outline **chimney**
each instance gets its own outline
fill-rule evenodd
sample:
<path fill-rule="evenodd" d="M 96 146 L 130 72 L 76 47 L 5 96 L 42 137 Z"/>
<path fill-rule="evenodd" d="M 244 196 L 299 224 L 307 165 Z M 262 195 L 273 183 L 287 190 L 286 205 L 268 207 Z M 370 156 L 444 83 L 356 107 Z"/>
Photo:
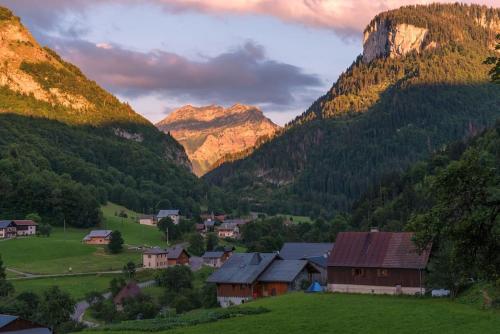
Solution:
<path fill-rule="evenodd" d="M 379 231 L 378 227 L 371 227 L 370 232 L 373 233 L 379 232 Z"/>

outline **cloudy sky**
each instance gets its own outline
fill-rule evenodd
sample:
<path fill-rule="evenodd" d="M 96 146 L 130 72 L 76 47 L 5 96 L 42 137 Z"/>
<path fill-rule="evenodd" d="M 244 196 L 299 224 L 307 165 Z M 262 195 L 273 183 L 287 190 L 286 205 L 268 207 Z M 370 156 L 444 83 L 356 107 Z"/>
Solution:
<path fill-rule="evenodd" d="M 217 104 L 229 106 L 237 102 L 260 106 L 267 116 L 279 124 L 284 124 L 305 109 L 329 88 L 341 72 L 347 68 L 361 51 L 361 31 L 376 13 L 408 4 L 436 2 L 424 0 L 0 0 L 1 4 L 13 9 L 41 43 L 55 49 L 66 59 L 76 64 L 91 78 L 115 94 L 123 101 L 128 101 L 139 113 L 156 123 L 172 110 L 185 104 L 200 105 Z M 500 7 L 500 0 L 470 0 L 466 2 Z"/>

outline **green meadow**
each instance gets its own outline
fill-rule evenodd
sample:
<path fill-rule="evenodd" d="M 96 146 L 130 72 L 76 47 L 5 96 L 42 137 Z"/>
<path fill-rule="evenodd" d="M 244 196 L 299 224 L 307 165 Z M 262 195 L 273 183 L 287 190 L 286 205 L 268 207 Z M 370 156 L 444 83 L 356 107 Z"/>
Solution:
<path fill-rule="evenodd" d="M 377 334 L 396 333 L 402 334 L 411 333 L 465 334 L 476 333 L 498 333 L 500 326 L 500 316 L 499 312 L 482 310 L 445 299 L 435 299 L 408 297 L 339 294 L 315 294 L 293 293 L 279 297 L 268 298 L 249 303 L 248 307 L 263 306 L 271 312 L 255 315 L 249 315 L 222 320 L 210 323 L 185 327 L 157 333 L 180 334 L 204 334 L 208 333 L 229 334 L 237 333 L 250 334 L 283 334 L 328 333 L 356 334 L 361 333 Z M 129 332 L 119 331 L 121 333 L 146 333 L 139 331 Z M 105 331 L 100 332 L 96 333 L 110 333 Z M 147 320 L 143 323 L 147 326 Z"/>

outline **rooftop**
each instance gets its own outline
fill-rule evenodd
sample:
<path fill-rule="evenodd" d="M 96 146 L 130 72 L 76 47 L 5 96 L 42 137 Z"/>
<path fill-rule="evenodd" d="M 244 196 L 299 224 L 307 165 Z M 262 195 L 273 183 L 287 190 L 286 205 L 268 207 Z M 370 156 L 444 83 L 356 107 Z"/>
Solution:
<path fill-rule="evenodd" d="M 212 283 L 248 284 L 253 283 L 272 262 L 276 257 L 277 255 L 273 253 L 236 253 L 228 259 L 218 270 L 208 277 L 207 282 Z"/>
<path fill-rule="evenodd" d="M 113 232 L 110 230 L 92 230 L 88 235 L 84 237 L 84 240 L 87 240 L 91 238 L 98 238 L 100 237 L 105 238 L 109 236 Z"/>
<path fill-rule="evenodd" d="M 180 245 L 176 245 L 176 246 L 171 247 L 166 250 L 167 251 L 167 255 L 169 259 L 175 259 L 179 258 L 179 257 L 185 249 L 184 247 Z M 187 251 L 186 252 L 187 254 Z"/>
<path fill-rule="evenodd" d="M 306 259 L 306 258 L 323 256 L 330 253 L 334 247 L 334 243 L 302 243 L 288 242 L 290 243 L 285 243 L 280 251 L 279 255 L 282 259 L 289 260 L 295 260 Z"/>
<path fill-rule="evenodd" d="M 202 258 L 221 258 L 224 254 L 224 252 L 222 251 L 206 251 L 202 256 Z"/>
<path fill-rule="evenodd" d="M 162 218 L 173 215 L 179 215 L 179 210 L 175 209 L 169 209 L 167 210 L 160 210 L 157 216 L 157 217 Z"/>
<path fill-rule="evenodd" d="M 157 247 L 153 247 L 155 248 L 150 248 L 144 251 L 144 254 L 156 254 L 154 255 L 163 254 L 167 254 L 168 252 L 167 250 Z"/>
<path fill-rule="evenodd" d="M 31 220 L 13 220 L 13 221 L 16 225 L 25 226 L 34 226 L 38 225 L 37 223 Z"/>
<path fill-rule="evenodd" d="M 299 274 L 308 264 L 308 261 L 304 260 L 275 260 L 267 270 L 259 277 L 259 281 L 266 282 L 292 282 Z"/>

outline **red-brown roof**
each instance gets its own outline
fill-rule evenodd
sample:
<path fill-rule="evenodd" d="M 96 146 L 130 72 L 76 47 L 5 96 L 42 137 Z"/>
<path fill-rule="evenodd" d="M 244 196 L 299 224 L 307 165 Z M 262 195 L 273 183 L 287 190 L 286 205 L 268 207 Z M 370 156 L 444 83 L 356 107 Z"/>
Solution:
<path fill-rule="evenodd" d="M 134 281 L 130 282 L 120 290 L 120 292 L 114 297 L 113 302 L 116 304 L 122 304 L 124 299 L 131 298 L 138 296 L 141 292 L 140 288 Z"/>
<path fill-rule="evenodd" d="M 16 225 L 25 226 L 36 226 L 37 224 L 37 223 L 31 220 L 13 220 L 13 221 Z"/>
<path fill-rule="evenodd" d="M 429 248 L 419 255 L 412 240 L 413 233 L 405 232 L 400 233 L 390 232 L 343 232 L 338 234 L 333 251 L 330 256 L 328 262 L 328 266 L 343 267 L 361 267 L 423 269 L 427 266 L 430 253 Z"/>

